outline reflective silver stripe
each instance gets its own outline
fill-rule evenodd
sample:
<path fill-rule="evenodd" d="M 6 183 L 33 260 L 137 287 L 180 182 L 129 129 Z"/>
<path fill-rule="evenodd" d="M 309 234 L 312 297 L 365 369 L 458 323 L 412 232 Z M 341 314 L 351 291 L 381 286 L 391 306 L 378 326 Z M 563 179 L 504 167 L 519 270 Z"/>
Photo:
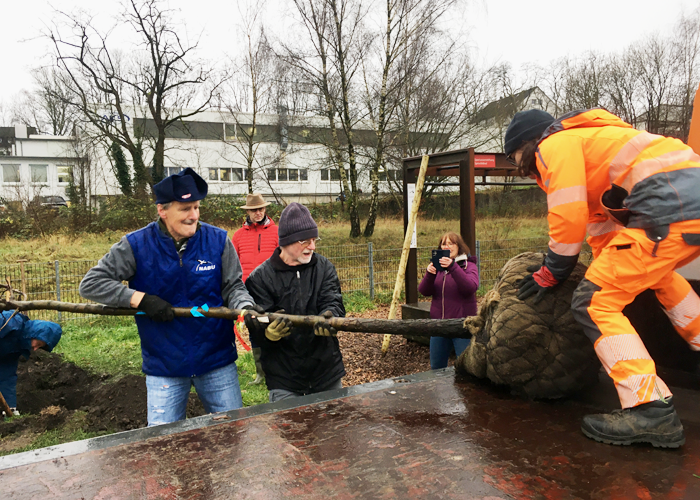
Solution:
<path fill-rule="evenodd" d="M 700 351 L 700 334 L 699 334 L 689 341 L 690 348 L 695 351 Z"/>
<path fill-rule="evenodd" d="M 613 335 L 601 337 L 595 346 L 595 350 L 603 365 L 609 374 L 615 364 L 621 361 L 625 361 L 637 359 L 643 359 L 652 360 L 649 354 L 640 338 L 637 334 L 624 334 L 620 335 Z"/>
<path fill-rule="evenodd" d="M 636 184 L 650 176 L 667 167 L 686 161 L 693 161 L 700 162 L 700 157 L 692 149 L 684 149 L 686 150 L 673 151 L 651 159 L 645 160 L 636 165 L 631 172 L 622 183 L 622 187 L 629 192 Z"/>
<path fill-rule="evenodd" d="M 630 408 L 642 403 L 653 401 L 658 399 L 659 394 L 664 398 L 670 398 L 672 394 L 664 382 L 656 374 L 636 374 L 618 382 L 616 386 L 620 400 L 622 408 Z"/>
<path fill-rule="evenodd" d="M 684 299 L 675 306 L 666 312 L 667 315 L 674 325 L 680 328 L 685 328 L 696 319 L 700 316 L 700 297 L 691 289 Z"/>
<path fill-rule="evenodd" d="M 548 168 L 544 160 L 538 147 L 536 151 L 536 153 L 545 170 L 548 170 Z"/>
<path fill-rule="evenodd" d="M 618 152 L 610 164 L 609 171 L 609 177 L 612 184 L 632 163 L 639 153 L 655 140 L 664 137 L 659 135 L 651 134 L 647 132 L 643 132 L 631 138 Z"/>
<path fill-rule="evenodd" d="M 568 244 L 556 242 L 554 239 L 550 238 L 549 247 L 553 252 L 559 255 L 564 256 L 574 256 L 579 254 L 581 250 L 583 242 Z"/>
<path fill-rule="evenodd" d="M 615 231 L 619 231 L 625 227 L 621 225 L 616 223 L 611 219 L 609 219 L 603 222 L 591 223 L 587 224 L 587 233 L 591 236 L 598 236 L 609 233 Z"/>
<path fill-rule="evenodd" d="M 587 202 L 587 190 L 585 185 L 579 185 L 561 189 L 552 192 L 547 195 L 548 210 L 551 210 L 555 207 L 564 204 L 578 202 Z"/>

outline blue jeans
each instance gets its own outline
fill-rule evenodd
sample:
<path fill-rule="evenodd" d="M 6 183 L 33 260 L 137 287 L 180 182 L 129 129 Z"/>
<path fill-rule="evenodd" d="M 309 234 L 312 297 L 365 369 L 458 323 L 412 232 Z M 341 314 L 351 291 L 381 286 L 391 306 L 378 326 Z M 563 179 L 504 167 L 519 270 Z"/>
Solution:
<path fill-rule="evenodd" d="M 207 412 L 212 413 L 227 411 L 242 408 L 242 398 L 239 384 L 236 364 L 232 363 L 226 366 L 216 369 L 202 375 L 193 377 L 163 377 L 147 375 L 146 380 L 147 389 L 148 427 L 186 419 L 187 402 L 191 386 L 194 385 L 195 389 Z"/>
<path fill-rule="evenodd" d="M 18 362 L 20 355 L 17 353 L 0 357 L 0 391 L 10 408 L 16 408 L 17 404 L 17 396 L 16 391 Z"/>
<path fill-rule="evenodd" d="M 447 367 L 449 355 L 454 347 L 457 358 L 462 353 L 471 342 L 471 338 L 458 338 L 430 337 L 430 359 L 431 369 L 438 369 Z"/>

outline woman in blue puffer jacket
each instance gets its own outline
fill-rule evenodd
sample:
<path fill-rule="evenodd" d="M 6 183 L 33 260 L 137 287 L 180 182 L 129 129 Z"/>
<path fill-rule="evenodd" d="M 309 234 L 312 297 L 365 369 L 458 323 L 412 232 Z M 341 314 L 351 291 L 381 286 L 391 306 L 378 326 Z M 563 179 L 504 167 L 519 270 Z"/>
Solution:
<path fill-rule="evenodd" d="M 19 415 L 16 410 L 17 402 L 16 390 L 18 361 L 20 356 L 29 357 L 32 351 L 43 349 L 50 351 L 55 347 L 61 338 L 62 332 L 61 326 L 53 322 L 38 320 L 29 320 L 26 315 L 19 313 L 13 315 L 14 310 L 0 312 L 0 391 L 14 415 Z"/>
<path fill-rule="evenodd" d="M 460 318 L 476 315 L 477 311 L 476 291 L 479 285 L 479 277 L 476 257 L 469 255 L 469 248 L 461 237 L 453 232 L 447 232 L 441 238 L 437 248 L 450 251 L 450 256 L 440 259 L 441 267 L 445 270 L 437 270 L 432 262 L 427 266 L 427 271 L 419 286 L 419 291 L 422 295 L 432 297 L 430 319 L 439 319 Z M 431 369 L 446 368 L 450 354 L 453 348 L 458 357 L 470 343 L 471 338 L 456 338 L 430 337 L 430 357 Z"/>

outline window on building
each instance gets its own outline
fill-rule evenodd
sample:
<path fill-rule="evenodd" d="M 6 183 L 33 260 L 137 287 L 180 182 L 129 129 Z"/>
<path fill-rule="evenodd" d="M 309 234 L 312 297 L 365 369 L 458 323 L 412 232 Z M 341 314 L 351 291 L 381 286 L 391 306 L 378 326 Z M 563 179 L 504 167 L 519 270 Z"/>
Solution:
<path fill-rule="evenodd" d="M 246 177 L 245 173 L 247 169 L 237 168 L 232 168 L 231 171 L 231 175 L 232 181 L 236 182 L 240 182 L 244 181 Z"/>
<path fill-rule="evenodd" d="M 227 123 L 225 125 L 225 136 L 226 140 L 233 141 L 231 140 L 236 140 L 236 125 Z"/>
<path fill-rule="evenodd" d="M 289 181 L 295 182 L 300 181 L 308 181 L 308 169 L 303 169 L 283 168 L 281 169 L 268 169 L 267 174 L 269 181 L 278 181 L 282 182 Z"/>
<path fill-rule="evenodd" d="M 403 178 L 401 170 L 388 170 L 387 175 L 389 181 L 400 182 L 401 182 Z"/>
<path fill-rule="evenodd" d="M 387 171 L 385 170 L 380 170 L 378 173 L 379 181 L 383 182 L 387 181 Z"/>
<path fill-rule="evenodd" d="M 59 184 L 65 184 L 70 182 L 71 175 L 73 166 L 69 165 L 57 165 L 57 176 Z"/>
<path fill-rule="evenodd" d="M 19 165 L 7 164 L 2 165 L 3 183 L 16 183 L 20 182 L 20 178 Z"/>
<path fill-rule="evenodd" d="M 164 178 L 177 173 L 181 171 L 183 169 L 180 167 L 164 167 Z"/>
<path fill-rule="evenodd" d="M 321 181 L 340 181 L 340 176 L 339 169 L 322 169 L 321 172 Z M 346 178 L 349 178 L 349 169 L 345 169 Z"/>
<path fill-rule="evenodd" d="M 243 181 L 247 179 L 247 169 L 239 168 L 209 168 L 209 181 L 232 182 L 239 182 Z"/>
<path fill-rule="evenodd" d="M 47 175 L 48 165 L 30 165 L 30 177 L 32 183 L 48 183 L 48 173 Z"/>

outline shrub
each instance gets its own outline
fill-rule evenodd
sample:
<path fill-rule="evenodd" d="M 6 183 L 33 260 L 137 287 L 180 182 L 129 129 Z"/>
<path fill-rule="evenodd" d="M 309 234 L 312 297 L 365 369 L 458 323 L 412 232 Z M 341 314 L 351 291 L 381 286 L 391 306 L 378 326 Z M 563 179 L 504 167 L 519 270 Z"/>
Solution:
<path fill-rule="evenodd" d="M 141 200 L 137 198 L 122 196 L 117 196 L 102 200 L 97 220 L 93 223 L 93 229 L 100 231 L 108 230 L 119 231 L 128 231 L 137 229 L 146 225 L 156 219 L 157 215 L 156 207 L 152 200 L 148 199 Z"/>
<path fill-rule="evenodd" d="M 246 215 L 245 211 L 238 207 L 245 205 L 245 198 L 241 198 L 237 196 L 217 195 L 209 195 L 201 202 L 200 209 L 200 219 L 205 222 L 217 226 L 232 227 L 236 227 L 242 224 Z"/>

